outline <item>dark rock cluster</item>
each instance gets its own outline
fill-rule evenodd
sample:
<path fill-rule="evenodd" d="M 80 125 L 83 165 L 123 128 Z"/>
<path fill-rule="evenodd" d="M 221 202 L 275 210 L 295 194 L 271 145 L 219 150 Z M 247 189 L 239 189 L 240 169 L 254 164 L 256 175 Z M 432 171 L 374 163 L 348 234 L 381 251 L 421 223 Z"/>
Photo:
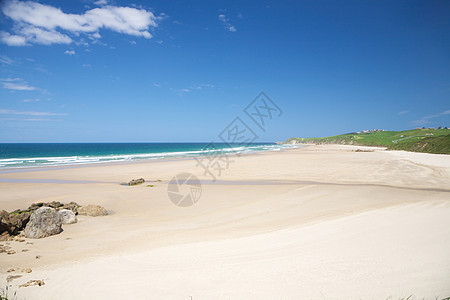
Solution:
<path fill-rule="evenodd" d="M 128 184 L 130 186 L 141 184 L 145 182 L 145 179 L 141 178 L 137 179 L 135 179 L 131 180 Z"/>
<path fill-rule="evenodd" d="M 83 207 L 74 202 L 66 203 L 66 204 L 56 201 L 46 203 L 42 202 L 34 203 L 25 210 L 18 209 L 9 213 L 4 210 L 0 210 L 0 241 L 7 241 L 14 240 L 18 235 L 30 238 L 41 238 L 53 235 L 62 232 L 62 224 L 73 224 L 77 222 L 76 215 L 99 216 L 108 215 L 106 209 L 100 206 L 91 204 Z"/>

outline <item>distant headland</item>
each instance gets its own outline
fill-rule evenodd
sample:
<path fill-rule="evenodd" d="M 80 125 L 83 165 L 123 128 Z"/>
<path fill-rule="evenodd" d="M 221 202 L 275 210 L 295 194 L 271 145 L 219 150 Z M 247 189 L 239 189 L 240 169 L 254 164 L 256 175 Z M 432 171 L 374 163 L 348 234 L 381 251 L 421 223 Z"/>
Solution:
<path fill-rule="evenodd" d="M 450 154 L 450 131 L 447 127 L 429 128 L 422 127 L 410 130 L 398 131 L 389 131 L 378 129 L 358 131 L 344 134 L 326 137 L 300 138 L 289 138 L 283 143 L 292 144 L 341 144 L 346 145 L 375 146 L 386 147 L 390 150 L 403 150 L 407 151 L 440 154 Z"/>

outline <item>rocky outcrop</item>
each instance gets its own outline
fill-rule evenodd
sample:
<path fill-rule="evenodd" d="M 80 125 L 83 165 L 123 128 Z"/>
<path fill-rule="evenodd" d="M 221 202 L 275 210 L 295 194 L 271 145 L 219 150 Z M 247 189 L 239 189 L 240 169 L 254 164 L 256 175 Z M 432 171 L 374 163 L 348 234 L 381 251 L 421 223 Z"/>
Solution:
<path fill-rule="evenodd" d="M 42 203 L 44 202 L 33 203 L 28 209 L 28 211 L 34 211 L 41 207 L 45 206 L 46 207 L 50 207 L 55 209 L 59 209 L 63 207 L 64 205 L 64 204 L 58 201 L 51 201 L 53 202 Z"/>
<path fill-rule="evenodd" d="M 50 207 L 56 209 L 56 210 L 67 209 L 71 210 L 76 215 L 78 212 L 78 208 L 81 206 L 75 202 L 70 202 L 65 204 L 57 201 L 51 201 L 53 202 L 49 202 L 45 203 L 41 202 L 34 203 L 30 206 L 28 207 L 27 211 L 31 212 L 36 210 L 41 207 L 45 206 L 46 207 Z"/>
<path fill-rule="evenodd" d="M 25 210 L 18 209 L 10 213 L 4 210 L 0 210 L 0 241 L 17 241 L 21 242 L 25 240 L 18 238 L 22 233 L 28 238 L 40 238 L 50 236 L 62 232 L 61 224 L 73 224 L 78 222 L 76 215 L 80 212 L 81 215 L 92 216 L 103 216 L 108 214 L 105 208 L 101 206 L 91 204 L 83 207 L 75 202 L 66 203 L 66 204 L 56 201 L 46 203 L 42 202 L 33 203 Z M 8 251 L 0 251 L 1 253 Z"/>
<path fill-rule="evenodd" d="M 61 233 L 62 231 L 62 215 L 53 208 L 43 206 L 34 211 L 34 212 L 31 216 L 29 221 L 26 226 L 24 232 L 26 237 L 35 239 L 42 238 Z"/>
<path fill-rule="evenodd" d="M 78 207 L 78 211 L 79 215 L 83 215 L 96 217 L 97 216 L 103 216 L 108 215 L 108 214 L 105 208 L 101 206 L 92 204 L 88 204 L 90 205 L 83 206 L 79 208 Z"/>
<path fill-rule="evenodd" d="M 138 178 L 140 179 L 135 179 L 131 180 L 128 184 L 130 186 L 141 184 L 145 182 L 146 181 L 142 178 Z"/>
<path fill-rule="evenodd" d="M 70 202 L 66 204 L 65 204 L 60 208 L 65 209 L 71 210 L 76 216 L 78 213 L 78 208 L 81 207 L 80 205 L 75 202 Z"/>
<path fill-rule="evenodd" d="M 41 207 L 44 206 L 44 203 L 40 202 L 36 203 L 34 203 L 28 207 L 28 211 L 32 211 L 36 210 Z"/>
<path fill-rule="evenodd" d="M 65 224 L 73 224 L 78 222 L 77 218 L 75 214 L 72 210 L 66 209 L 62 209 L 58 211 L 62 218 L 62 223 Z"/>
<path fill-rule="evenodd" d="M 20 231 L 24 229 L 28 222 L 30 218 L 30 213 L 25 211 L 17 211 L 9 213 L 3 210 L 0 213 L 0 234 L 6 232 L 10 235 L 17 235 Z"/>
<path fill-rule="evenodd" d="M 6 211 L 2 210 L 1 212 L 0 210 L 0 233 L 9 232 L 9 224 L 8 226 L 9 220 L 9 215 Z"/>

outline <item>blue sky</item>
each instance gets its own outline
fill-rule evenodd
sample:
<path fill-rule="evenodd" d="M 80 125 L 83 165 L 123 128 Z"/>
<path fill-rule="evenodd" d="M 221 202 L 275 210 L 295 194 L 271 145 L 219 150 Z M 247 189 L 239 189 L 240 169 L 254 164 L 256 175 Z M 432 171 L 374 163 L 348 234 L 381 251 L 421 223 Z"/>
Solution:
<path fill-rule="evenodd" d="M 281 116 L 270 121 L 265 132 L 253 127 L 260 141 L 277 141 L 292 137 L 326 136 L 365 129 L 401 130 L 422 126 L 450 126 L 450 1 L 149 1 L 2 1 L 0 19 L 0 142 L 105 142 L 218 141 L 217 135 L 238 115 L 250 126 L 254 126 L 242 110 L 261 92 L 265 92 L 284 111 Z"/>

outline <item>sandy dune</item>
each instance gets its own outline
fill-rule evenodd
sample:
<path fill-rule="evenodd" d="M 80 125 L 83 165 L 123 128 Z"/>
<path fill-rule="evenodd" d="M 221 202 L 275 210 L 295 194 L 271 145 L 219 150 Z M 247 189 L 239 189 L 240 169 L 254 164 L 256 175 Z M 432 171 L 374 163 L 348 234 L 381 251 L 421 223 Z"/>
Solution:
<path fill-rule="evenodd" d="M 234 157 L 230 166 L 214 184 L 192 160 L 101 165 L 0 174 L 0 204 L 2 209 L 11 210 L 39 201 L 75 201 L 81 204 L 97 203 L 106 207 L 112 215 L 96 218 L 80 217 L 77 224 L 66 226 L 60 235 L 38 240 L 27 240 L 34 244 L 10 242 L 17 253 L 13 255 L 0 254 L 0 277 L 5 280 L 9 268 L 32 268 L 34 272 L 12 281 L 12 289 L 31 279 L 43 279 L 46 284 L 40 287 L 17 288 L 19 299 L 124 299 L 327 299 L 396 299 L 413 295 L 417 300 L 450 297 L 450 156 L 383 151 L 376 148 L 374 152 L 354 152 L 355 146 L 311 146 L 282 152 Z M 179 172 L 190 172 L 202 179 L 202 198 L 193 206 L 184 209 L 176 206 L 167 197 L 167 182 Z M 138 177 L 164 180 L 151 188 L 144 185 L 128 187 L 117 184 Z"/>

